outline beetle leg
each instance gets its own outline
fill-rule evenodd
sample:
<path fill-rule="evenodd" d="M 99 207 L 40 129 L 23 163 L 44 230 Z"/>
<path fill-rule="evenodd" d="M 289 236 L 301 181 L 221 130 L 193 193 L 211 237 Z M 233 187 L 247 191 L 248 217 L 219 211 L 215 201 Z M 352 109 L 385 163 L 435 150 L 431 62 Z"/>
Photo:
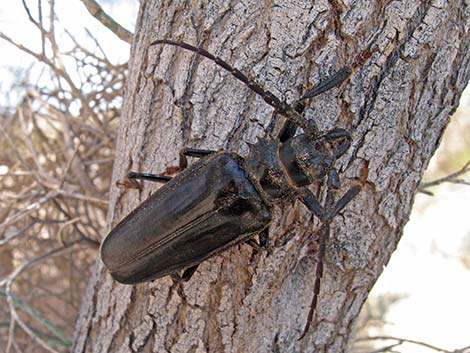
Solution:
<path fill-rule="evenodd" d="M 268 227 L 264 229 L 258 234 L 259 241 L 258 239 L 258 242 L 260 247 L 266 249 L 268 248 L 270 244 L 269 237 L 269 229 Z"/>
<path fill-rule="evenodd" d="M 298 125 L 291 120 L 287 119 L 282 127 L 279 132 L 278 136 L 277 136 L 280 142 L 284 142 L 293 137 L 294 137 L 295 134 L 297 130 Z M 294 109 L 298 114 L 302 115 L 305 108 L 305 106 L 301 101 L 297 101 L 294 105 Z"/>
<path fill-rule="evenodd" d="M 245 244 L 249 245 L 255 249 L 259 249 L 260 247 L 259 243 L 254 240 L 255 239 L 250 238 L 250 239 L 245 240 Z"/>
<path fill-rule="evenodd" d="M 179 283 L 185 282 L 189 281 L 196 271 L 199 266 L 199 264 L 192 266 L 184 270 L 182 275 L 180 275 L 176 272 L 172 274 L 171 275 L 172 278 L 174 282 Z"/>
<path fill-rule="evenodd" d="M 313 319 L 318 301 L 320 290 L 321 280 L 323 276 L 324 259 L 326 251 L 326 245 L 329 237 L 330 229 L 330 224 L 326 222 L 322 224 L 319 236 L 319 249 L 317 253 L 317 262 L 315 272 L 315 279 L 313 293 L 309 310 L 304 328 L 298 340 L 301 340 L 308 332 Z"/>
<path fill-rule="evenodd" d="M 198 264 L 184 270 L 184 271 L 181 277 L 184 282 L 186 282 L 190 280 L 196 271 L 199 266 L 199 264 Z"/>
<path fill-rule="evenodd" d="M 369 170 L 369 161 L 364 160 L 363 164 L 360 171 L 360 176 L 356 180 L 355 184 L 348 190 L 334 206 L 334 208 L 329 213 L 329 218 L 330 220 L 334 217 L 343 209 L 347 206 L 349 202 L 353 200 L 353 198 L 359 194 L 363 188 L 367 181 Z"/>
<path fill-rule="evenodd" d="M 315 279 L 313 293 L 309 311 L 307 318 L 306 323 L 299 339 L 300 340 L 307 334 L 313 319 L 318 301 L 320 290 L 321 280 L 323 276 L 324 259 L 326 252 L 326 245 L 327 245 L 330 233 L 330 226 L 331 218 L 329 217 L 333 212 L 335 205 L 334 190 L 328 190 L 325 202 L 325 206 L 322 213 L 324 218 L 320 218 L 322 222 L 322 225 L 319 232 L 319 248 L 317 254 L 317 262 L 315 272 Z"/>
<path fill-rule="evenodd" d="M 186 148 L 187 147 L 180 149 L 179 156 L 179 169 L 180 171 L 185 169 L 188 165 L 187 156 L 199 158 L 202 158 L 206 156 L 216 152 L 217 151 L 200 149 Z"/>
<path fill-rule="evenodd" d="M 252 238 L 245 240 L 245 244 L 249 245 L 256 249 L 268 249 L 269 245 L 269 228 L 264 228 L 258 235 L 258 242 L 257 242 Z"/>
<path fill-rule="evenodd" d="M 145 173 L 129 172 L 127 176 L 128 178 L 133 179 L 138 179 L 147 180 L 155 182 L 165 183 L 172 179 L 172 177 L 164 175 L 153 174 L 149 173 Z"/>
<path fill-rule="evenodd" d="M 334 209 L 332 213 L 329 217 L 331 219 L 335 216 L 343 209 L 344 209 L 347 205 L 354 197 L 358 195 L 362 188 L 360 185 L 355 185 L 350 188 L 335 205 Z"/>
<path fill-rule="evenodd" d="M 350 67 L 344 67 L 332 75 L 321 81 L 314 87 L 306 91 L 302 97 L 297 102 L 310 98 L 317 96 L 327 91 L 343 82 L 350 75 L 352 71 Z"/>
<path fill-rule="evenodd" d="M 328 187 L 334 190 L 336 190 L 340 188 L 341 186 L 340 178 L 338 173 L 336 169 L 334 168 L 333 168 L 329 170 L 328 174 L 327 183 Z"/>
<path fill-rule="evenodd" d="M 264 228 L 258 235 L 258 243 L 255 239 L 251 238 L 250 238 L 244 241 L 245 244 L 249 245 L 255 249 L 257 250 L 262 249 L 268 249 L 269 245 L 269 228 Z"/>
<path fill-rule="evenodd" d="M 284 142 L 288 140 L 294 136 L 296 132 L 297 128 L 297 124 L 296 124 L 290 120 L 286 120 L 285 124 L 284 124 L 279 133 L 278 138 L 280 142 Z"/>
<path fill-rule="evenodd" d="M 301 188 L 301 191 L 299 192 L 299 196 L 302 202 L 311 212 L 321 220 L 323 221 L 325 218 L 325 213 L 324 209 L 320 204 L 317 198 L 316 197 L 309 189 L 305 188 Z"/>

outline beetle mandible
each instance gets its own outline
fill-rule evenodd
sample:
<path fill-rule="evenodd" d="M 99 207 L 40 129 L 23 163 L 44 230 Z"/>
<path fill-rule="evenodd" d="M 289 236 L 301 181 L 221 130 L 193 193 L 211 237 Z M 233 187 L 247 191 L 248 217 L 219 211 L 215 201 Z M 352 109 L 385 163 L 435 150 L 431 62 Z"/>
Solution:
<path fill-rule="evenodd" d="M 317 96 L 344 81 L 351 74 L 352 68 L 344 68 L 305 93 L 298 101 L 291 105 L 285 103 L 221 59 L 200 48 L 181 42 L 163 39 L 152 42 L 151 46 L 163 44 L 177 46 L 197 53 L 211 60 L 229 72 L 263 98 L 266 103 L 274 107 L 276 113 L 285 117 L 285 122 L 277 136 L 259 139 L 256 144 L 251 145 L 247 159 L 231 152 L 185 148 L 180 151 L 180 173 L 174 176 L 129 172 L 128 177 L 132 179 L 143 179 L 165 183 L 161 187 L 113 228 L 101 244 L 101 258 L 114 279 L 122 283 L 129 284 L 153 280 L 168 275 L 178 281 L 189 280 L 201 262 L 235 244 L 246 241 L 258 233 L 260 246 L 267 244 L 272 207 L 277 204 L 298 199 L 321 220 L 314 290 L 307 321 L 300 338 L 304 337 L 310 326 L 317 302 L 323 273 L 323 261 L 331 221 L 361 190 L 363 182 L 356 183 L 336 202 L 334 194 L 340 187 L 340 178 L 334 166 L 336 160 L 347 151 L 351 143 L 351 134 L 345 129 L 335 128 L 325 133 L 321 133 L 314 122 L 302 118 L 303 100 Z M 325 202 L 322 206 L 314 194 L 306 186 L 326 179 L 327 189 Z M 187 168 L 187 156 L 201 159 Z M 305 132 L 296 135 L 297 127 L 301 127 Z"/>

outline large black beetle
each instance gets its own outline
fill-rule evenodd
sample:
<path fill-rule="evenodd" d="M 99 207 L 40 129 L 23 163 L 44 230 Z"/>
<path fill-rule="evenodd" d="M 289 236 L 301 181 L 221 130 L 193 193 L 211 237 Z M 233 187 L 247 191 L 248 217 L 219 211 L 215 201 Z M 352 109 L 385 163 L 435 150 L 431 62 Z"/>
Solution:
<path fill-rule="evenodd" d="M 152 43 L 174 45 L 196 52 L 212 60 L 227 70 L 258 94 L 280 114 L 287 118 L 277 137 L 260 139 L 250 149 L 248 156 L 244 158 L 234 153 L 185 148 L 180 153 L 180 173 L 173 178 L 168 176 L 143 173 L 129 173 L 130 178 L 151 180 L 166 183 L 113 228 L 102 243 L 101 254 L 103 262 L 117 281 L 128 284 L 153 280 L 169 274 L 177 280 L 188 280 L 201 262 L 235 244 L 250 239 L 253 235 L 260 234 L 260 242 L 266 244 L 273 205 L 298 199 L 322 221 L 314 293 L 308 319 L 301 338 L 307 333 L 317 301 L 323 269 L 323 259 L 331 219 L 361 191 L 361 183 L 356 183 L 336 202 L 333 192 L 341 187 L 339 176 L 334 166 L 336 160 L 347 151 L 351 142 L 350 132 L 336 128 L 324 134 L 320 133 L 315 124 L 304 120 L 301 115 L 303 100 L 318 95 L 343 81 L 350 73 L 349 69 L 343 69 L 308 92 L 293 105 L 286 104 L 219 58 L 202 49 L 185 43 L 168 40 L 159 40 Z M 328 189 L 325 204 L 321 204 L 307 186 L 326 179 Z M 202 158 L 188 168 L 186 156 Z M 297 126 L 303 127 L 304 132 L 296 135 Z M 177 273 L 184 269 L 182 276 Z"/>

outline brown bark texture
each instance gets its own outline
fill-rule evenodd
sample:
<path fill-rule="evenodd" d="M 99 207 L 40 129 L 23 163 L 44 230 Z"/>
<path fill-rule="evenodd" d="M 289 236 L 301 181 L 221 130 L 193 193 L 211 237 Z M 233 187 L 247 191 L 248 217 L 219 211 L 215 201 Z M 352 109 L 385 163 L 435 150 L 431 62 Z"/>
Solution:
<path fill-rule="evenodd" d="M 351 130 L 353 138 L 352 148 L 336 163 L 342 178 L 342 194 L 353 182 L 365 160 L 370 161 L 368 182 L 362 192 L 332 223 L 319 302 L 309 334 L 302 340 L 298 340 L 306 320 L 313 291 L 319 223 L 300 202 L 275 207 L 270 233 L 274 246 L 268 251 L 257 251 L 245 244 L 238 245 L 204 262 L 191 280 L 182 286 L 182 295 L 169 277 L 133 286 L 117 284 L 98 261 L 78 318 L 74 340 L 73 352 L 344 352 L 356 318 L 370 290 L 395 249 L 408 219 L 418 184 L 469 79 L 470 5 L 468 1 L 361 1 L 320 0 L 314 1 L 157 1 L 143 0 L 132 47 L 131 63 L 114 168 L 114 181 L 120 180 L 130 171 L 161 173 L 168 167 L 177 165 L 179 148 L 186 147 L 234 151 L 246 157 L 248 144 L 268 134 L 273 117 L 273 109 L 246 87 L 212 62 L 185 50 L 167 46 L 148 47 L 154 39 L 169 38 L 201 46 L 230 63 L 288 103 L 298 99 L 304 91 L 344 66 L 356 65 L 354 72 L 343 84 L 309 101 L 305 119 L 315 119 L 323 132 L 337 126 Z M 141 191 L 112 188 L 109 218 L 110 228 L 158 188 L 158 184 L 145 182 Z"/>

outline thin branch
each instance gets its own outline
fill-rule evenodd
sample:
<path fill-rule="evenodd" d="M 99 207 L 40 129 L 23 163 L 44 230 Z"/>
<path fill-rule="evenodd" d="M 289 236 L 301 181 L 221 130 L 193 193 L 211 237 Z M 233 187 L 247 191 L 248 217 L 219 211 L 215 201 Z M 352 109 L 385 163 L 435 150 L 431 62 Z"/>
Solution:
<path fill-rule="evenodd" d="M 14 239 L 19 237 L 27 231 L 33 226 L 37 223 L 34 219 L 32 222 L 25 227 L 17 231 L 13 234 L 1 239 L 0 240 L 0 247 L 4 246 L 6 244 Z"/>
<path fill-rule="evenodd" d="M 94 17 L 117 36 L 122 40 L 130 44 L 132 43 L 133 33 L 124 28 L 105 12 L 97 2 L 93 0 L 81 0 L 91 15 Z"/>
<path fill-rule="evenodd" d="M 111 65 L 112 65 L 106 55 L 106 54 L 98 40 L 91 32 L 88 28 L 85 28 L 85 30 L 87 34 L 94 43 L 101 53 L 103 57 L 103 58 L 106 62 L 106 64 Z M 88 51 L 86 51 L 88 55 L 92 56 L 94 57 L 95 55 Z M 82 50 L 84 49 L 86 48 L 82 48 Z"/>
<path fill-rule="evenodd" d="M 448 182 L 458 184 L 470 185 L 470 182 L 459 178 L 462 175 L 470 171 L 470 160 L 465 163 L 463 167 L 457 171 L 446 176 L 432 181 L 420 184 L 419 191 L 428 195 L 433 196 L 433 193 L 427 190 L 428 188 L 439 185 L 445 182 Z"/>
<path fill-rule="evenodd" d="M 8 42 L 22 51 L 32 56 L 37 60 L 49 66 L 57 77 L 63 78 L 70 87 L 75 96 L 79 97 L 81 101 L 86 101 L 85 97 L 83 97 L 82 93 L 76 86 L 66 71 L 58 67 L 51 61 L 48 58 L 41 54 L 36 53 L 28 48 L 21 44 L 16 42 L 8 36 L 1 32 L 0 33 L 0 38 L 1 38 Z"/>
<path fill-rule="evenodd" d="M 10 318 L 10 321 L 8 333 L 8 337 L 6 349 L 6 353 L 8 353 L 11 351 L 11 347 L 14 345 L 15 341 L 15 337 L 14 333 L 15 329 L 15 321 Z"/>
<path fill-rule="evenodd" d="M 31 14 L 31 13 L 25 1 L 26 0 L 22 0 L 22 4 L 27 14 L 30 21 L 31 22 L 37 27 L 40 29 L 42 28 L 39 23 L 35 20 Z"/>
<path fill-rule="evenodd" d="M 81 240 L 85 241 L 90 245 L 93 247 L 99 247 L 100 243 L 97 241 L 90 238 L 85 235 L 75 223 L 70 224 L 72 225 L 75 230 L 80 236 Z M 57 199 L 52 199 L 52 201 L 56 207 L 68 220 L 72 220 L 73 218 L 62 206 Z"/>
<path fill-rule="evenodd" d="M 84 93 L 77 87 L 70 76 L 67 72 L 63 64 L 58 51 L 53 52 L 57 55 L 53 58 L 58 62 L 59 67 L 52 61 L 47 58 L 44 54 L 38 54 L 21 44 L 16 42 L 11 38 L 2 32 L 0 32 L 0 38 L 3 39 L 19 49 L 32 56 L 37 60 L 47 65 L 53 72 L 57 78 L 60 85 L 60 78 L 64 79 L 75 97 L 80 100 L 83 111 L 83 115 L 88 116 L 99 126 L 103 133 L 107 134 L 109 133 L 105 127 L 104 127 L 102 122 L 88 105 L 88 99 Z M 51 46 L 54 47 L 54 39 L 50 37 Z"/>
<path fill-rule="evenodd" d="M 51 257 L 63 254 L 66 251 L 72 249 L 74 245 L 78 244 L 84 240 L 79 238 L 79 240 L 71 242 L 60 248 L 57 248 L 43 254 L 29 261 L 25 262 L 8 275 L 4 280 L 0 281 L 0 286 L 5 286 L 5 291 L 7 302 L 9 306 L 11 318 L 11 321 L 15 322 L 39 345 L 51 353 L 59 353 L 51 347 L 34 333 L 22 320 L 17 313 L 12 293 L 12 285 L 15 279 L 27 268 L 37 264 Z M 7 346 L 10 347 L 11 343 L 9 342 Z"/>
<path fill-rule="evenodd" d="M 41 335 L 41 336 L 51 338 L 64 346 L 70 346 L 71 344 L 70 338 L 58 327 L 55 325 L 43 315 L 23 300 L 16 296 L 12 295 L 13 303 L 38 321 L 42 323 L 51 333 L 50 335 L 42 330 L 34 329 L 31 329 Z M 0 291 L 0 295 L 7 297 L 6 296 L 6 292 L 1 290 Z"/>
<path fill-rule="evenodd" d="M 464 352 L 461 350 L 452 350 L 454 351 L 444 349 L 427 343 L 415 340 L 390 336 L 369 336 L 367 337 L 360 337 L 354 340 L 356 342 L 366 341 L 383 340 L 391 340 L 398 341 L 398 344 L 391 345 L 390 347 L 395 347 L 404 343 L 408 343 L 417 345 L 425 347 L 439 352 L 447 353 L 451 353 Z M 373 351 L 376 352 L 380 352 L 384 350 L 380 350 L 378 351 Z"/>
<path fill-rule="evenodd" d="M 18 221 L 26 216 L 30 213 L 36 210 L 49 201 L 54 199 L 60 193 L 59 190 L 52 190 L 40 199 L 37 201 L 28 205 L 16 213 L 4 220 L 0 225 L 0 230 Z"/>
<path fill-rule="evenodd" d="M 16 42 L 8 36 L 2 32 L 0 32 L 0 38 L 1 38 L 8 42 L 22 51 L 32 56 L 39 61 L 43 62 L 50 66 L 52 64 L 49 62 L 44 62 L 45 58 L 41 55 L 34 52 L 28 48 L 19 43 Z"/>
<path fill-rule="evenodd" d="M 401 342 L 397 342 L 397 343 L 392 344 L 388 346 L 383 347 L 372 351 L 366 352 L 369 353 L 380 353 L 389 352 L 394 348 L 401 345 L 402 344 Z"/>
<path fill-rule="evenodd" d="M 89 196 L 76 192 L 69 192 L 62 190 L 60 190 L 60 195 L 64 197 L 71 198 L 91 203 L 103 206 L 108 206 L 109 202 L 107 199 L 97 198 L 98 197 Z"/>

